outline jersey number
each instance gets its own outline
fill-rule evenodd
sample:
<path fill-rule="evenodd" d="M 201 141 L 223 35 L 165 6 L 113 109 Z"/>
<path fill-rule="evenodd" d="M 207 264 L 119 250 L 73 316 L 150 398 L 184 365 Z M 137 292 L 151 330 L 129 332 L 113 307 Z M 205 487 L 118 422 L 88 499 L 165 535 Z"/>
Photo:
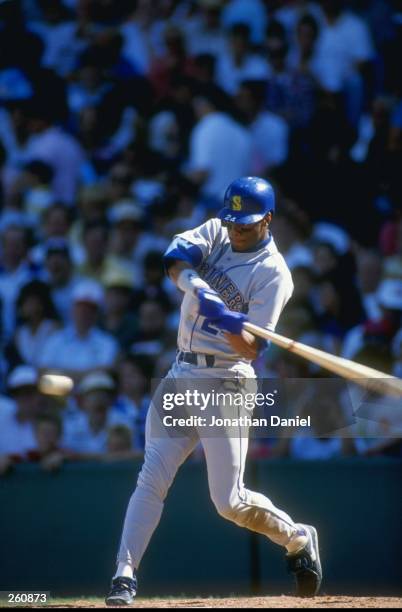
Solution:
<path fill-rule="evenodd" d="M 213 327 L 213 319 L 211 319 L 205 318 L 204 321 L 201 326 L 201 329 L 206 332 L 213 335 L 217 335 L 219 332 L 218 328 Z"/>

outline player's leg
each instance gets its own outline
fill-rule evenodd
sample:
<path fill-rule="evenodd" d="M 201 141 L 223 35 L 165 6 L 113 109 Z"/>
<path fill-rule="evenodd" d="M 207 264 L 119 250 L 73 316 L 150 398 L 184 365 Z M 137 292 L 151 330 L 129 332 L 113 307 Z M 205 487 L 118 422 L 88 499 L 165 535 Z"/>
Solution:
<path fill-rule="evenodd" d="M 192 436 L 170 437 L 165 433 L 157 433 L 160 428 L 160 418 L 155 407 L 152 404 L 147 417 L 146 430 L 146 442 L 144 463 L 138 478 L 137 486 L 129 502 L 125 517 L 117 560 L 118 565 L 115 577 L 112 583 L 112 588 L 106 599 L 107 605 L 119 605 L 131 603 L 136 592 L 136 572 L 153 533 L 159 523 L 167 493 L 181 464 L 185 461 L 196 445 L 198 441 L 197 435 L 193 432 Z"/>
<path fill-rule="evenodd" d="M 133 567 L 138 568 L 144 552 L 155 529 L 160 520 L 166 495 L 173 481 L 178 469 L 196 446 L 198 439 L 196 435 L 185 437 L 170 437 L 165 432 L 164 437 L 156 437 L 152 435 L 153 422 L 159 425 L 159 415 L 155 409 L 151 407 L 147 421 L 146 436 L 146 445 L 144 463 L 138 478 L 137 486 L 129 502 L 126 514 L 118 557 L 118 563 L 130 563 Z"/>
<path fill-rule="evenodd" d="M 209 488 L 212 500 L 219 514 L 240 526 L 264 535 L 287 550 L 288 569 L 296 576 L 297 594 L 303 596 L 311 596 L 317 593 L 321 582 L 321 570 L 318 552 L 317 534 L 313 528 L 295 523 L 289 515 L 276 507 L 269 498 L 262 494 L 245 488 L 243 481 L 245 464 L 248 446 L 247 429 L 242 427 L 238 437 L 228 437 L 222 429 L 221 435 L 201 439 L 205 454 L 207 464 Z"/>
<path fill-rule="evenodd" d="M 289 545 L 297 532 L 297 527 L 289 515 L 274 506 L 270 499 L 259 493 L 246 489 L 243 482 L 244 470 L 248 444 L 248 437 L 227 437 L 223 427 L 221 431 L 216 430 L 216 437 L 206 437 L 201 439 L 205 454 L 208 473 L 208 480 L 211 498 L 219 514 L 239 525 L 265 535 L 274 542 L 285 547 Z"/>

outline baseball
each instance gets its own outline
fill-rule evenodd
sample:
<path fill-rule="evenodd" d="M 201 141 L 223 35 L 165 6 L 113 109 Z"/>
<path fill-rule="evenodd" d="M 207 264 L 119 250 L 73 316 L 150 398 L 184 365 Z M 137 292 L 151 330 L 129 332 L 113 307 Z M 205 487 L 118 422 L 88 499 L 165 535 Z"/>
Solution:
<path fill-rule="evenodd" d="M 39 383 L 39 389 L 42 393 L 47 395 L 62 396 L 66 395 L 72 390 L 73 386 L 73 381 L 70 377 L 62 375 L 56 374 L 46 374 L 41 376 Z"/>

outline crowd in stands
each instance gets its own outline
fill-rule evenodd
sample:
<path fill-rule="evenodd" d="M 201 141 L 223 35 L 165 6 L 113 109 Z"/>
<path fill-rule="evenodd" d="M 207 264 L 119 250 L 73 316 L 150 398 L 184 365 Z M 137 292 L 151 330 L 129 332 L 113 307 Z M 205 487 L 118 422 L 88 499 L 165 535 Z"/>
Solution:
<path fill-rule="evenodd" d="M 224 190 L 233 179 L 246 175 L 260 175 L 274 183 L 278 206 L 270 229 L 293 274 L 295 290 L 276 330 L 287 336 L 402 378 L 402 73 L 398 62 L 402 54 L 402 8 L 397 0 L 5 0 L 0 3 L 0 441 L 0 474 L 19 461 L 34 461 L 51 470 L 68 460 L 92 458 L 109 461 L 142 454 L 152 379 L 164 376 L 175 356 L 180 294 L 164 274 L 162 254 L 175 234 L 203 223 L 221 207 Z M 401 414 L 384 404 L 377 412 L 371 442 L 330 437 L 252 444 L 254 455 L 326 458 L 350 454 L 384 454 L 401 456 Z M 329 375 L 273 346 L 255 362 L 259 377 L 318 378 Z M 43 371 L 60 371 L 74 378 L 75 388 L 65 402 L 41 394 L 37 383 Z"/>

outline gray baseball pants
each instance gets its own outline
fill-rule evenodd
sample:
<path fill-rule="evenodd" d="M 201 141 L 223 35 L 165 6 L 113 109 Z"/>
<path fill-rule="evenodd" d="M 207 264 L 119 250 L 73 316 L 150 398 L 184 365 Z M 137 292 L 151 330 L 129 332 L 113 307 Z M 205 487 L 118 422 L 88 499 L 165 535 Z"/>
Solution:
<path fill-rule="evenodd" d="M 297 531 L 296 525 L 286 513 L 276 508 L 270 500 L 262 494 L 245 488 L 243 480 L 248 444 L 248 437 L 210 437 L 200 436 L 195 428 L 188 436 L 177 437 L 159 436 L 153 435 L 161 428 L 160 414 L 152 401 L 147 417 L 145 457 L 135 490 L 130 499 L 126 513 L 117 561 L 130 564 L 134 568 L 138 568 L 152 535 L 160 520 L 166 496 L 178 470 L 200 441 L 204 451 L 207 467 L 209 490 L 212 501 L 220 515 L 240 526 L 264 535 L 277 544 L 286 546 Z M 178 379 L 185 378 L 186 384 L 197 378 L 221 378 L 237 376 L 245 378 L 255 378 L 254 370 L 245 364 L 239 364 L 229 370 L 225 369 L 197 367 L 184 363 L 174 363 L 167 376 Z"/>

